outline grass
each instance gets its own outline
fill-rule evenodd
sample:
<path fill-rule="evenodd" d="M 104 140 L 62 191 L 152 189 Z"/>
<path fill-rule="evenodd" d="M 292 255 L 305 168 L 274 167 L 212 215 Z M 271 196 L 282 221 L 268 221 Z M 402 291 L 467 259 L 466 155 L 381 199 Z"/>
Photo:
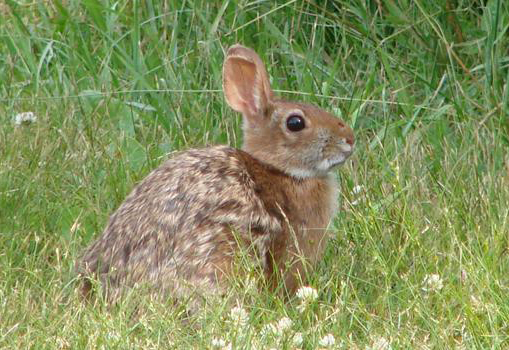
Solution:
<path fill-rule="evenodd" d="M 384 349 L 384 339 L 394 348 L 509 348 L 509 137 L 509 55 L 509 3 L 500 0 L 474 1 L 283 1 L 139 1 L 119 2 L 96 0 L 36 2 L 10 0 L 0 6 L 0 336 L 0 348 L 210 348 L 215 337 L 236 348 L 293 348 L 294 332 L 302 333 L 304 349 L 318 348 L 324 335 L 333 334 L 336 348 Z M 102 231 L 109 216 L 139 180 L 169 156 L 168 152 L 209 144 L 241 145 L 240 118 L 227 108 L 221 93 L 221 67 L 225 48 L 237 42 L 253 47 L 266 60 L 275 88 L 285 97 L 314 103 L 343 117 L 356 131 L 357 145 L 352 161 L 338 171 L 341 185 L 341 211 L 333 223 L 333 236 L 325 257 L 308 283 L 318 290 L 318 298 L 300 313 L 298 298 L 287 303 L 266 292 L 244 289 L 242 303 L 248 318 L 244 327 L 234 323 L 227 305 L 213 303 L 188 322 L 181 322 L 180 309 L 142 300 L 143 316 L 133 321 L 124 303 L 114 308 L 83 304 L 76 292 L 71 268 L 82 250 Z M 292 320 L 291 328 L 279 335 L 261 331 L 286 316 Z M 15 114 L 32 110 L 38 118 L 34 124 L 14 125 Z M 435 274 L 442 283 L 426 283 Z"/>

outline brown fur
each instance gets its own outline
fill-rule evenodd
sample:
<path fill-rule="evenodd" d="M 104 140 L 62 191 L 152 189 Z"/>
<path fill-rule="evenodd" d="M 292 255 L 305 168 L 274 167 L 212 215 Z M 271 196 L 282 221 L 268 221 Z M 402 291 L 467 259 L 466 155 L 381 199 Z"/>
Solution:
<path fill-rule="evenodd" d="M 96 277 L 103 286 L 108 300 L 113 301 L 119 298 L 125 290 L 139 284 L 146 285 L 157 295 L 188 296 L 194 289 L 210 293 L 222 293 L 227 289 L 226 278 L 231 272 L 235 254 L 241 246 L 253 248 L 266 277 L 274 287 L 279 282 L 275 275 L 282 275 L 287 289 L 292 292 L 305 277 L 305 263 L 315 264 L 321 257 L 327 240 L 326 229 L 337 208 L 337 185 L 329 170 L 346 159 L 353 150 L 353 131 L 337 118 L 314 106 L 274 99 L 263 63 L 253 50 L 240 46 L 235 46 L 228 51 L 223 72 L 225 97 L 230 106 L 244 115 L 244 146 L 242 151 L 225 146 L 189 150 L 176 155 L 149 174 L 132 192 L 111 217 L 105 231 L 86 251 L 77 264 L 77 272 L 84 278 L 83 291 L 86 295 L 92 287 L 91 280 Z M 286 125 L 287 117 L 301 115 L 307 126 L 299 132 L 291 132 Z"/>

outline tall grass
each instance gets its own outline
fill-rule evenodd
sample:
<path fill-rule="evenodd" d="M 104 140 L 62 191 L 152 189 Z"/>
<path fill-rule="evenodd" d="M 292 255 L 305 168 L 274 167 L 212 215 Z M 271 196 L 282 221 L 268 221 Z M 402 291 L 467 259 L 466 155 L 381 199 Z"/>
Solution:
<path fill-rule="evenodd" d="M 509 85 L 509 3 L 501 0 L 473 1 L 339 1 L 298 0 L 277 1 L 116 1 L 98 0 L 36 2 L 7 0 L 0 9 L 0 348 L 209 348 L 223 340 L 237 348 L 316 348 L 326 334 L 333 334 L 336 348 L 423 348 L 507 348 L 509 327 L 509 204 Z M 304 311 L 298 298 L 287 303 L 263 291 L 245 289 L 240 304 L 247 313 L 247 323 L 241 327 L 233 321 L 227 304 L 213 304 L 191 320 L 182 323 L 181 309 L 143 300 L 144 315 L 136 320 L 128 318 L 128 308 L 83 304 L 74 290 L 72 267 L 83 248 L 102 231 L 109 216 L 139 180 L 176 150 L 211 144 L 241 145 L 240 118 L 226 107 L 221 93 L 221 68 L 225 49 L 237 41 L 255 49 L 267 63 L 273 84 L 281 96 L 314 103 L 342 117 L 355 129 L 357 144 L 354 159 L 339 171 L 342 209 L 333 224 L 333 237 L 324 258 L 309 282 L 320 294 Z M 32 110 L 38 121 L 16 126 L 15 115 Z M 279 332 L 274 324 L 286 316 L 293 321 L 290 328 Z M 295 333 L 302 333 L 303 344 L 294 344 Z"/>

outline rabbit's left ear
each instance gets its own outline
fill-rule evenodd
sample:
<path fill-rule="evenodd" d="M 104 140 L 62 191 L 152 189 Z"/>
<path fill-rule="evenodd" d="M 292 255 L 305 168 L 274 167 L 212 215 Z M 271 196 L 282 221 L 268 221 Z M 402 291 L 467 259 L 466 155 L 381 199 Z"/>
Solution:
<path fill-rule="evenodd" d="M 226 100 L 230 107 L 244 115 L 250 122 L 260 122 L 273 99 L 273 95 L 265 66 L 259 56 L 252 49 L 244 47 L 240 45 L 234 45 L 228 50 L 223 67 L 223 89 Z"/>

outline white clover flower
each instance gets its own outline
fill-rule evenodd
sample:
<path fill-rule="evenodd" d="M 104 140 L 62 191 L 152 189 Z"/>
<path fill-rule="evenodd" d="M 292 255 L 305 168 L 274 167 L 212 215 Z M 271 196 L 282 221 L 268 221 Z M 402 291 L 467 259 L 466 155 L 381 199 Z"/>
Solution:
<path fill-rule="evenodd" d="M 224 339 L 220 338 L 213 338 L 211 341 L 211 346 L 214 348 L 224 348 L 226 345 L 226 341 Z"/>
<path fill-rule="evenodd" d="M 361 192 L 365 191 L 364 190 L 364 186 L 360 185 L 355 185 L 352 190 L 353 194 L 357 197 L 355 200 L 353 200 L 351 204 L 354 206 L 358 205 L 362 200 Z"/>
<path fill-rule="evenodd" d="M 304 302 L 310 302 L 314 301 L 318 298 L 318 294 L 317 290 L 311 287 L 306 286 L 299 288 L 296 293 L 296 296 Z"/>
<path fill-rule="evenodd" d="M 294 346 L 299 347 L 303 344 L 303 336 L 301 332 L 296 332 L 293 337 L 292 342 Z"/>
<path fill-rule="evenodd" d="M 360 185 L 355 185 L 357 186 L 354 186 L 352 190 L 353 194 L 358 194 L 364 190 L 364 186 Z"/>
<path fill-rule="evenodd" d="M 424 279 L 423 280 L 424 287 L 423 288 L 424 291 L 436 292 L 440 291 L 443 287 L 443 282 L 439 275 L 437 274 L 432 274 L 430 275 L 426 275 Z"/>
<path fill-rule="evenodd" d="M 293 323 L 291 319 L 287 317 L 283 317 L 283 318 L 279 320 L 280 321 L 264 325 L 260 332 L 262 337 L 265 337 L 275 335 L 279 337 L 281 336 L 288 330 L 292 327 Z"/>
<path fill-rule="evenodd" d="M 319 345 L 323 347 L 328 348 L 334 346 L 335 342 L 335 339 L 333 335 L 329 333 L 319 340 Z"/>
<path fill-rule="evenodd" d="M 236 306 L 231 309 L 230 314 L 231 320 L 236 324 L 242 326 L 246 325 L 248 323 L 249 317 L 248 313 L 242 307 Z"/>
<path fill-rule="evenodd" d="M 371 346 L 371 347 L 366 348 L 369 350 L 390 350 L 391 348 L 390 342 L 385 338 L 383 337 L 377 337 L 373 342 Z"/>
<path fill-rule="evenodd" d="M 283 333 L 292 327 L 293 323 L 291 319 L 287 317 L 282 317 L 277 323 L 276 328 L 279 334 L 281 334 Z"/>
<path fill-rule="evenodd" d="M 317 290 L 311 287 L 305 286 L 300 288 L 296 291 L 296 296 L 301 300 L 301 304 L 297 306 L 297 310 L 301 313 L 305 311 L 309 304 L 310 304 L 318 298 L 318 294 Z"/>
<path fill-rule="evenodd" d="M 262 327 L 261 332 L 260 332 L 262 337 L 265 337 L 279 333 L 278 332 L 278 330 L 275 324 L 273 323 L 269 323 L 271 324 L 267 324 Z"/>
<path fill-rule="evenodd" d="M 14 117 L 14 121 L 15 125 L 20 125 L 24 123 L 27 124 L 32 123 L 37 121 L 37 117 L 33 112 L 29 111 L 30 112 L 23 112 L 18 114 Z"/>
<path fill-rule="evenodd" d="M 252 277 L 248 277 L 244 282 L 244 287 L 246 292 L 254 292 L 258 291 L 258 288 L 256 280 Z"/>

